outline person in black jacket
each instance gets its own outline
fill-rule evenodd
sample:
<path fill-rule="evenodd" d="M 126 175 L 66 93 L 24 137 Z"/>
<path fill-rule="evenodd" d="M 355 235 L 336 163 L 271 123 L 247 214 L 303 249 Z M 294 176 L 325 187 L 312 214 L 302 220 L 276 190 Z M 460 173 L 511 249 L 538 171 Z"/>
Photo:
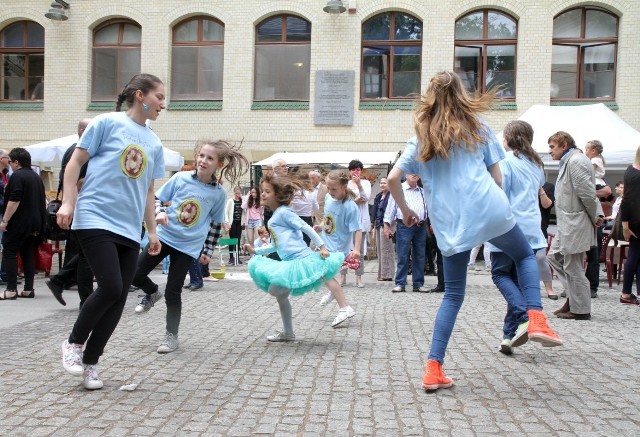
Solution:
<path fill-rule="evenodd" d="M 37 246 L 43 239 L 46 221 L 46 203 L 44 185 L 39 175 L 34 172 L 31 166 L 31 157 L 28 151 L 23 148 L 14 148 L 9 154 L 9 160 L 13 173 L 5 189 L 3 218 L 0 224 L 0 231 L 5 231 L 2 238 L 4 258 L 7 276 L 7 288 L 0 296 L 0 300 L 11 300 L 21 297 L 31 298 L 35 297 L 34 286 L 34 280 L 35 270 L 33 254 Z M 17 286 L 18 265 L 17 258 L 19 253 L 23 262 L 24 278 L 24 290 L 18 293 Z"/>
<path fill-rule="evenodd" d="M 65 256 L 63 266 L 57 274 L 46 279 L 45 283 L 60 304 L 67 305 L 62 296 L 62 292 L 77 283 L 81 306 L 93 289 L 93 275 L 89 266 L 79 248 L 75 231 L 69 230 L 67 239 L 65 245 Z M 76 142 L 65 151 L 62 159 L 59 177 L 58 194 L 62 192 L 64 176 L 67 165 L 76 147 Z M 83 118 L 78 125 L 77 131 L 79 140 L 91 120 L 91 118 Z M 86 174 L 88 163 L 85 163 L 81 168 L 78 182 L 81 184 Z"/>

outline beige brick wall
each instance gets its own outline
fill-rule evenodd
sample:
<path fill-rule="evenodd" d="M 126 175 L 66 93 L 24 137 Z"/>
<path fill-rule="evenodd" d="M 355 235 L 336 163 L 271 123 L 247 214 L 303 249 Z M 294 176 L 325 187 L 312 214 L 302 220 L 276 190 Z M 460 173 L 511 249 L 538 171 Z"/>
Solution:
<path fill-rule="evenodd" d="M 28 19 L 40 23 L 46 29 L 45 68 L 46 91 L 43 111 L 0 111 L 0 147 L 7 148 L 26 145 L 73 133 L 77 122 L 82 116 L 98 114 L 86 111 L 90 96 L 92 30 L 106 20 L 118 17 L 130 17 L 142 26 L 142 70 L 159 76 L 167 85 L 167 94 L 171 95 L 170 78 L 171 27 L 182 19 L 196 15 L 211 15 L 225 23 L 224 101 L 222 111 L 165 111 L 153 126 L 165 145 L 189 156 L 195 140 L 200 137 L 224 138 L 243 143 L 249 159 L 258 160 L 275 151 L 352 150 L 399 150 L 413 131 L 411 111 L 358 111 L 361 23 L 382 11 L 395 10 L 408 12 L 423 20 L 424 36 L 422 72 L 423 87 L 436 71 L 452 68 L 454 25 L 457 18 L 474 9 L 488 7 L 505 11 L 519 19 L 519 33 L 517 59 L 517 110 L 494 111 L 486 116 L 496 132 L 532 105 L 549 103 L 552 25 L 553 15 L 584 1 L 471 0 L 456 2 L 429 0 L 353 0 L 344 2 L 356 7 L 356 13 L 332 17 L 322 11 L 324 0 L 311 0 L 177 1 L 159 0 L 151 2 L 84 0 L 71 2 L 68 21 L 57 23 L 44 18 L 49 2 L 38 0 L 3 0 L 0 12 L 0 29 L 16 20 Z M 310 110 L 306 111 L 252 111 L 254 26 L 269 15 L 283 12 L 297 14 L 312 22 Z M 620 28 L 617 71 L 617 92 L 618 115 L 640 131 L 640 89 L 634 73 L 640 54 L 640 0 L 606 0 L 592 3 L 607 8 L 620 16 Z M 313 125 L 315 71 L 321 69 L 344 69 L 356 71 L 354 125 L 347 127 Z"/>

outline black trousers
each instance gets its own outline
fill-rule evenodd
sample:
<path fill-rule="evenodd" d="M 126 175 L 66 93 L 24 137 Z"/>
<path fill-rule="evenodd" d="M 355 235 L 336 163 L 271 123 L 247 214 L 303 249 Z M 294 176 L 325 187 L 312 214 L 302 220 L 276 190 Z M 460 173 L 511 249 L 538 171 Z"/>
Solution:
<path fill-rule="evenodd" d="M 587 253 L 587 266 L 585 274 L 590 284 L 591 291 L 597 291 L 599 286 L 600 268 L 600 248 L 603 238 L 603 226 L 597 228 L 596 233 L 596 246 L 591 248 Z"/>
<path fill-rule="evenodd" d="M 231 225 L 229 232 L 230 239 L 231 238 L 237 238 L 238 240 L 238 247 L 240 246 L 242 233 L 242 225 L 240 220 L 234 220 Z M 237 245 L 230 245 L 229 250 L 235 250 L 236 246 Z M 238 249 L 238 253 L 240 252 Z"/>
<path fill-rule="evenodd" d="M 170 257 L 169 269 L 165 289 L 165 299 L 167 308 L 166 321 L 166 330 L 177 336 L 181 317 L 181 298 L 182 288 L 190 265 L 193 260 L 191 256 L 184 253 L 162 242 L 162 247 L 159 255 L 150 255 L 148 252 L 149 245 L 144 248 L 139 258 L 135 275 L 132 284 L 141 289 L 147 294 L 152 294 L 158 290 L 158 285 L 151 280 L 148 275 L 166 256 Z"/>
<path fill-rule="evenodd" d="M 76 233 L 81 247 L 92 270 L 96 275 L 97 287 L 95 292 L 90 294 L 82 306 L 69 338 L 69 343 L 84 344 L 83 364 L 96 364 L 101 356 L 108 341 L 120 320 L 134 275 L 139 252 L 139 243 L 104 230 L 94 230 L 77 230 Z"/>
<path fill-rule="evenodd" d="M 24 276 L 24 290 L 29 291 L 34 289 L 34 284 L 35 266 L 33 257 L 35 249 L 41 240 L 41 236 L 35 236 L 26 234 L 17 239 L 12 235 L 10 239 L 3 238 L 3 261 L 5 266 L 7 279 L 7 290 L 17 290 L 18 261 L 16 256 L 19 254 L 22 260 Z"/>

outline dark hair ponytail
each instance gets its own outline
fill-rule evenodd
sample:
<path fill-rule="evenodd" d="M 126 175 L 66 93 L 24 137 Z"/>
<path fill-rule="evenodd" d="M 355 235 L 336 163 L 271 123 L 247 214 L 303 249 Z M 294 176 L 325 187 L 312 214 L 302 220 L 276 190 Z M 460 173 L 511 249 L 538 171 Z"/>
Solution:
<path fill-rule="evenodd" d="M 122 103 L 126 102 L 129 108 L 133 106 L 135 92 L 139 90 L 145 95 L 158 85 L 163 83 L 158 77 L 150 74 L 137 74 L 127 83 L 120 94 L 118 96 L 116 103 L 116 112 L 122 111 L 121 110 Z"/>

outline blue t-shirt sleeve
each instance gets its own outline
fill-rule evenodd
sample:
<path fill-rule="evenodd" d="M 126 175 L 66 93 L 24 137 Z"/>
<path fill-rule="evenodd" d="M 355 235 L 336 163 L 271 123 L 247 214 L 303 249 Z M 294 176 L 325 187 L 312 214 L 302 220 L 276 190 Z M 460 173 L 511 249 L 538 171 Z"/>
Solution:
<path fill-rule="evenodd" d="M 346 216 L 347 220 L 348 232 L 352 233 L 361 229 L 360 223 L 359 210 L 355 202 L 351 201 L 348 208 Z"/>
<path fill-rule="evenodd" d="M 489 126 L 484 123 L 484 134 L 487 141 L 486 145 L 479 146 L 483 154 L 484 163 L 488 167 L 504 159 L 505 157 L 505 153 L 504 149 Z"/>
<path fill-rule="evenodd" d="M 102 141 L 105 131 L 105 126 L 109 121 L 109 119 L 104 117 L 97 117 L 91 121 L 85 130 L 77 145 L 79 147 L 87 150 L 87 151 L 92 158 L 97 153 L 99 148 L 103 141 Z"/>
<path fill-rule="evenodd" d="M 172 200 L 175 193 L 176 187 L 176 180 L 179 176 L 179 173 L 176 173 L 156 191 L 155 195 L 163 204 Z"/>
<path fill-rule="evenodd" d="M 226 195 L 222 189 L 218 187 L 219 196 L 215 203 L 214 207 L 212 209 L 210 214 L 211 220 L 217 223 L 224 223 L 224 218 L 226 202 Z"/>
<path fill-rule="evenodd" d="M 164 177 L 165 168 L 164 159 L 164 153 L 162 144 L 158 141 L 159 147 L 156 148 L 154 156 L 154 168 L 152 174 L 152 179 L 160 179 Z"/>
<path fill-rule="evenodd" d="M 418 167 L 417 157 L 418 149 L 417 142 L 417 138 L 413 137 L 408 141 L 402 154 L 398 159 L 394 166 L 402 170 L 404 174 L 419 174 Z"/>
<path fill-rule="evenodd" d="M 540 167 L 539 174 L 540 178 L 539 183 L 540 187 L 541 187 L 545 184 L 546 180 L 544 172 L 545 171 L 541 168 Z"/>
<path fill-rule="evenodd" d="M 502 176 L 502 188 L 505 193 L 509 194 L 510 189 L 511 185 L 511 169 L 509 165 L 506 160 L 503 160 L 498 162 Z"/>

